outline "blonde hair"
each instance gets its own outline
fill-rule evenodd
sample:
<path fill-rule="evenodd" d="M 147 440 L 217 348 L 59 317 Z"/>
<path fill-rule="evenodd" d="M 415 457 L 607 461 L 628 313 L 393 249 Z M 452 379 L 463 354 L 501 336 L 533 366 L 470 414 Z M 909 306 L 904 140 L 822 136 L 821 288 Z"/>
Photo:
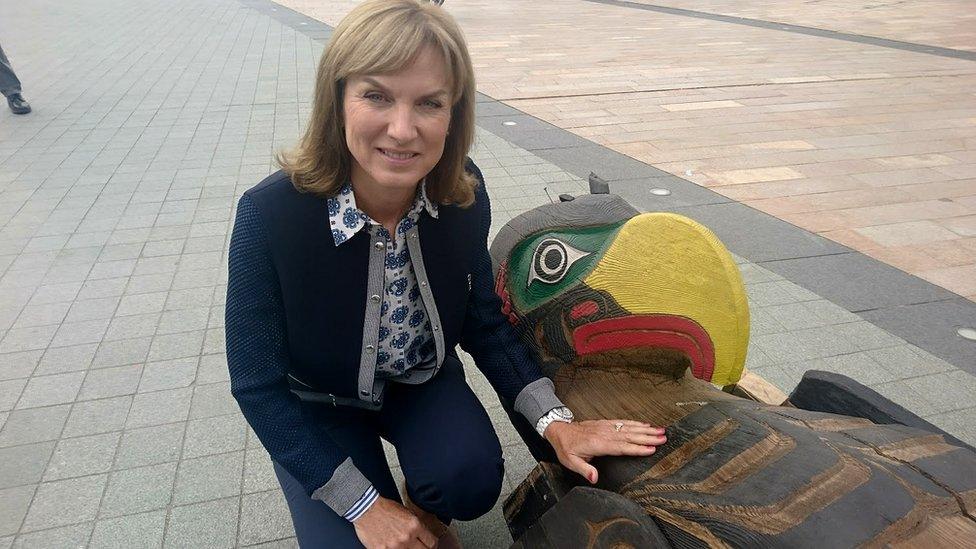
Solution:
<path fill-rule="evenodd" d="M 424 0 L 367 0 L 355 8 L 339 23 L 320 61 L 316 80 L 314 102 L 308 126 L 295 150 L 278 154 L 277 161 L 299 191 L 325 196 L 334 196 L 351 175 L 351 154 L 346 143 L 343 127 L 343 99 L 345 82 L 350 76 L 394 72 L 408 65 L 423 48 L 431 46 L 441 53 L 451 77 L 452 93 L 451 121 L 442 157 L 426 177 L 426 190 L 430 199 L 438 203 L 468 206 L 474 201 L 474 190 L 477 180 L 464 169 L 467 154 L 473 142 L 475 122 L 475 85 L 472 65 L 460 27 L 443 9 Z"/>

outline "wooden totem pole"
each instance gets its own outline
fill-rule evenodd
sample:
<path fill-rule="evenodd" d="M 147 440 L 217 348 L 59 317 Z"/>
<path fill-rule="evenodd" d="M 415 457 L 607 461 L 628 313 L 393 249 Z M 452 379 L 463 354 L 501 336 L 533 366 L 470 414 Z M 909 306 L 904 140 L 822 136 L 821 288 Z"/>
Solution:
<path fill-rule="evenodd" d="M 599 484 L 593 487 L 556 464 L 541 463 L 506 502 L 506 517 L 518 548 L 728 547 L 976 546 L 976 452 L 939 433 L 893 424 L 880 426 L 866 419 L 761 403 L 720 390 L 734 386 L 742 374 L 749 338 L 748 304 L 739 271 L 730 254 L 710 231 L 690 219 L 667 213 L 641 214 L 615 195 L 587 195 L 571 201 L 539 207 L 516 218 L 502 228 L 491 247 L 498 291 L 510 320 L 530 344 L 561 398 L 580 419 L 631 418 L 666 427 L 669 441 L 650 457 L 601 459 Z"/>

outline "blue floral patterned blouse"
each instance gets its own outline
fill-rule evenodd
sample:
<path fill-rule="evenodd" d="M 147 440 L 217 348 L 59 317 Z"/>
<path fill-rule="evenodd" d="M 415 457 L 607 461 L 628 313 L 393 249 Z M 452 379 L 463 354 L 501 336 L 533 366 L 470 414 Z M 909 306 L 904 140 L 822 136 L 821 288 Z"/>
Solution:
<path fill-rule="evenodd" d="M 363 229 L 387 241 L 384 275 L 384 295 L 382 305 L 376 357 L 377 377 L 409 383 L 411 369 L 419 365 L 433 365 L 437 359 L 429 321 L 406 243 L 406 231 L 415 225 L 424 209 L 433 217 L 437 218 L 437 205 L 428 200 L 424 184 L 420 183 L 413 205 L 396 227 L 396 234 L 392 238 L 387 229 L 357 208 L 351 184 L 347 182 L 335 197 L 328 198 L 328 213 L 332 234 L 337 247 Z"/>

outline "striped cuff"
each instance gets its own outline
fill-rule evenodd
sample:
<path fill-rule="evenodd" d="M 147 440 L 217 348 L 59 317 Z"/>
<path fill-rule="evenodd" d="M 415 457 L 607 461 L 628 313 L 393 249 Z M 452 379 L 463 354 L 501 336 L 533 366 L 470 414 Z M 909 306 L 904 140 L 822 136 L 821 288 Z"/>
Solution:
<path fill-rule="evenodd" d="M 359 518 L 367 511 L 378 498 L 378 492 L 373 486 L 369 486 L 364 494 L 360 498 L 342 517 L 351 522 L 355 522 Z"/>

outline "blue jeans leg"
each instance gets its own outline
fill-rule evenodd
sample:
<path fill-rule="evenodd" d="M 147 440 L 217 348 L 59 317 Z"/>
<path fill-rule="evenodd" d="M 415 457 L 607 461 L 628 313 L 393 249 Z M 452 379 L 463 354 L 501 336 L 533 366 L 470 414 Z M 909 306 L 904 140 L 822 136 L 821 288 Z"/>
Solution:
<path fill-rule="evenodd" d="M 436 515 L 447 523 L 452 519 L 471 520 L 489 512 L 498 499 L 503 481 L 504 465 L 499 441 L 486 411 L 465 381 L 462 366 L 456 357 L 448 356 L 439 374 L 424 384 L 414 386 L 394 384 L 388 385 L 380 421 L 386 438 L 395 446 L 411 500 L 423 509 Z"/>
<path fill-rule="evenodd" d="M 355 409 L 316 406 L 314 416 L 317 424 L 326 429 L 335 442 L 349 454 L 356 466 L 373 484 L 381 496 L 400 502 L 398 490 L 388 467 L 377 430 L 377 413 Z M 362 547 L 351 523 L 340 516 L 324 503 L 310 498 L 300 483 L 278 464 L 274 462 L 274 469 L 285 496 L 292 518 L 298 542 L 301 547 L 314 548 L 324 547 L 340 549 Z"/>

